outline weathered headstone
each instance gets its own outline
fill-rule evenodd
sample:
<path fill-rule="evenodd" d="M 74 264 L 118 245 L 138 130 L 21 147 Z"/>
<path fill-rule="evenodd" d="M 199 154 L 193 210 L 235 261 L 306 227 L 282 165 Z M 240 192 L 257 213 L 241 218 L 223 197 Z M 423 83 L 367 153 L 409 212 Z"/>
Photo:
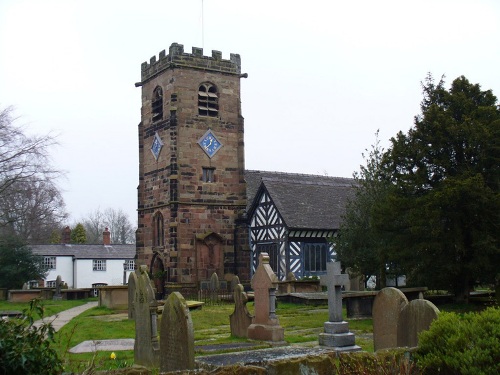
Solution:
<path fill-rule="evenodd" d="M 62 279 L 60 275 L 58 275 L 56 279 L 55 286 L 55 293 L 53 297 L 54 300 L 61 300 L 62 298 L 61 290 L 62 284 Z"/>
<path fill-rule="evenodd" d="M 429 329 L 432 322 L 438 317 L 439 311 L 435 305 L 429 301 L 422 299 L 416 299 L 409 302 L 404 294 L 396 288 L 389 287 L 381 290 L 375 298 L 373 308 L 373 324 L 374 350 L 399 347 L 414 347 L 418 345 L 418 334 L 422 331 Z"/>
<path fill-rule="evenodd" d="M 214 272 L 211 276 L 210 280 L 209 289 L 210 289 L 209 294 L 210 302 L 213 303 L 217 303 L 218 301 L 218 295 L 220 288 L 220 283 L 218 275 Z"/>
<path fill-rule="evenodd" d="M 327 265 L 327 275 L 320 278 L 321 285 L 327 286 L 328 294 L 328 299 L 329 321 L 324 323 L 324 333 L 319 333 L 319 345 L 331 347 L 338 351 L 358 351 L 362 349 L 355 344 L 355 338 L 354 333 L 349 332 L 348 322 L 344 321 L 342 315 L 342 286 L 345 286 L 349 281 L 348 274 L 341 274 L 341 267 L 340 262 L 329 262 Z"/>
<path fill-rule="evenodd" d="M 411 301 L 408 305 L 404 306 L 399 317 L 397 337 L 397 347 L 416 347 L 418 344 L 418 335 L 421 331 L 428 330 L 433 320 L 437 319 L 439 312 L 438 308 L 430 301 L 422 299 L 417 299 Z"/>
<path fill-rule="evenodd" d="M 254 295 L 255 315 L 252 320 L 252 324 L 248 328 L 248 338 L 259 340 L 277 342 L 284 341 L 284 328 L 279 325 L 279 321 L 275 311 L 276 297 L 276 289 L 278 284 L 278 280 L 269 263 L 269 255 L 266 253 L 261 253 L 259 257 L 259 264 L 251 281 L 251 284 L 254 291 Z"/>
<path fill-rule="evenodd" d="M 159 347 L 157 327 L 157 303 L 155 297 L 155 292 L 147 272 L 147 266 L 143 265 L 136 271 L 136 283 L 133 301 L 134 310 L 133 314 L 135 322 L 134 362 L 136 364 L 151 368 L 152 367 L 158 367 L 159 361 Z"/>
<path fill-rule="evenodd" d="M 194 357 L 194 332 L 190 312 L 185 300 L 179 292 L 174 292 L 170 294 L 165 303 L 162 316 L 160 337 L 161 339 L 160 372 L 169 372 L 194 369 L 195 364 Z"/>
<path fill-rule="evenodd" d="M 233 294 L 235 305 L 234 312 L 230 316 L 230 327 L 232 336 L 241 337 L 247 337 L 248 333 L 247 332 L 248 328 L 252 322 L 253 317 L 249 312 L 246 305 L 248 301 L 247 295 L 244 291 L 243 285 L 239 284 L 235 287 Z"/>
<path fill-rule="evenodd" d="M 232 278 L 230 286 L 232 292 L 234 292 L 237 286 L 240 285 L 240 280 L 238 276 L 236 275 Z"/>
<path fill-rule="evenodd" d="M 373 330 L 374 350 L 393 348 L 397 347 L 398 325 L 401 312 L 408 303 L 406 296 L 399 290 L 395 288 L 389 287 L 379 291 L 374 300 L 372 311 L 373 323 Z"/>
<path fill-rule="evenodd" d="M 211 276 L 210 281 L 210 290 L 213 291 L 218 291 L 220 288 L 220 283 L 218 275 L 214 272 Z"/>
<path fill-rule="evenodd" d="M 137 276 L 136 272 L 130 272 L 128 282 L 128 319 L 134 320 L 134 303 L 137 281 Z"/>

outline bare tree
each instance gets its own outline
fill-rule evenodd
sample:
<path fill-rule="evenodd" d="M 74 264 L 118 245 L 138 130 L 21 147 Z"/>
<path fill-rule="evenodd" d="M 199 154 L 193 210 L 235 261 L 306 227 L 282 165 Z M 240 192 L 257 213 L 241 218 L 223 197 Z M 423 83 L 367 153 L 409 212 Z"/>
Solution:
<path fill-rule="evenodd" d="M 60 176 L 61 172 L 56 170 L 51 167 L 49 152 L 50 147 L 56 144 L 55 138 L 50 135 L 38 136 L 29 136 L 25 134 L 25 129 L 14 124 L 15 119 L 11 116 L 12 110 L 12 106 L 4 109 L 0 110 L 0 196 L 2 196 L 9 187 L 16 182 L 52 179 L 56 177 Z"/>
<path fill-rule="evenodd" d="M 52 168 L 49 155 L 49 149 L 57 143 L 51 135 L 39 136 L 28 136 L 23 128 L 14 124 L 15 120 L 11 117 L 12 107 L 0 110 L 0 234 L 19 237 L 28 243 L 48 242 L 52 231 L 60 225 L 67 216 L 63 199 L 58 188 L 55 183 L 55 179 L 62 173 Z"/>
<path fill-rule="evenodd" d="M 87 234 L 87 243 L 102 243 L 103 241 L 102 234 L 107 227 L 111 234 L 111 243 L 116 244 L 126 244 L 135 243 L 135 230 L 126 214 L 120 209 L 107 208 L 103 211 L 98 209 L 88 214 L 88 216 L 82 220 L 84 226 Z"/>

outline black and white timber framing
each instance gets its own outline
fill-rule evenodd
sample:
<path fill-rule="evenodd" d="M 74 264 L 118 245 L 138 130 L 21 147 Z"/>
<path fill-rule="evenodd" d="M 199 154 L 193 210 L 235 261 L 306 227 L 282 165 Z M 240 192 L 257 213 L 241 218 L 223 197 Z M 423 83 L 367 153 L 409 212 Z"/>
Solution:
<path fill-rule="evenodd" d="M 280 280 L 285 280 L 290 271 L 298 279 L 311 276 L 318 276 L 326 273 L 326 262 L 334 259 L 335 252 L 329 241 L 338 231 L 347 200 L 353 195 L 353 179 L 322 176 L 259 171 L 246 171 L 245 176 L 247 182 L 249 237 L 251 253 L 251 267 L 252 275 L 257 266 L 259 254 L 263 252 L 269 253 L 271 266 Z"/>

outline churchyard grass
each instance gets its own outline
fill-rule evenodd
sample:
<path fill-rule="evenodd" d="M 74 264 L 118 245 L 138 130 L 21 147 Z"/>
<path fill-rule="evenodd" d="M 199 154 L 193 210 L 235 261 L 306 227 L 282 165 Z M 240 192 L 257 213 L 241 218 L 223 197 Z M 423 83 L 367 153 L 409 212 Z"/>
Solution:
<path fill-rule="evenodd" d="M 54 315 L 61 311 L 69 309 L 74 307 L 79 306 L 91 301 L 96 301 L 96 298 L 90 298 L 92 299 L 72 300 L 43 300 L 42 303 L 44 311 L 44 316 L 46 317 Z M 14 303 L 7 301 L 0 301 L 0 311 L 13 310 L 21 312 L 29 307 L 29 302 L 22 302 Z M 40 318 L 38 315 L 34 315 L 35 320 Z"/>

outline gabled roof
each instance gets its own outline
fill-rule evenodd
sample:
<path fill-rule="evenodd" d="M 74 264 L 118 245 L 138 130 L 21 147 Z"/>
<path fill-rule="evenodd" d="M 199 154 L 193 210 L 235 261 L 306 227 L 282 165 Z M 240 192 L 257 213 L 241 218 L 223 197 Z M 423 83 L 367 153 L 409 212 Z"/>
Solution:
<path fill-rule="evenodd" d="M 127 244 L 123 245 L 119 244 L 112 245 L 94 244 L 96 245 L 84 244 L 55 244 L 51 245 L 30 245 L 33 253 L 37 255 L 48 256 L 72 256 L 78 259 L 134 259 L 136 252 L 136 248 L 135 244 Z"/>
<path fill-rule="evenodd" d="M 338 229 L 348 199 L 354 195 L 354 179 L 313 175 L 308 175 L 276 172 L 254 171 L 245 171 L 245 176 L 247 184 L 247 195 L 249 203 L 248 213 L 250 217 L 258 202 L 255 197 L 267 191 L 289 229 Z"/>

